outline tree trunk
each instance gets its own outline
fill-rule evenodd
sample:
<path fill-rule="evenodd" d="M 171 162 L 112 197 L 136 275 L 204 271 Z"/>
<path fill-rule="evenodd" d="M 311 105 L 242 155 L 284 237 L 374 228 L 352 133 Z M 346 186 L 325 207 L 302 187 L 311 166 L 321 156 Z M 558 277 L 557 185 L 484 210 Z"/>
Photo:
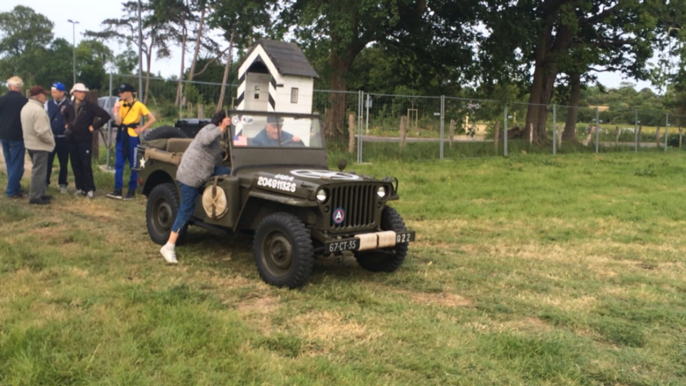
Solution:
<path fill-rule="evenodd" d="M 562 136 L 562 140 L 566 141 L 577 142 L 576 133 L 576 128 L 578 116 L 578 105 L 580 100 L 581 88 L 581 75 L 578 73 L 569 74 L 571 87 L 570 96 L 567 103 L 568 105 L 567 116 L 564 129 Z"/>
<path fill-rule="evenodd" d="M 200 18 L 198 30 L 196 36 L 195 48 L 191 66 L 188 78 L 189 81 L 192 81 L 195 75 L 195 70 L 199 54 L 201 43 L 201 39 L 204 25 L 204 21 L 207 8 L 203 7 Z"/>
<path fill-rule="evenodd" d="M 146 76 L 145 87 L 145 91 L 143 94 L 143 104 L 146 104 L 147 102 L 149 92 L 150 80 L 151 63 L 152 59 L 152 50 L 151 52 L 147 54 L 146 62 L 147 62 Z"/>
<path fill-rule="evenodd" d="M 572 31 L 566 24 L 556 27 L 555 36 L 553 35 L 558 8 L 554 8 L 551 12 L 545 26 L 541 33 L 535 55 L 535 66 L 533 82 L 531 90 L 525 125 L 528 130 L 533 130 L 533 141 L 539 144 L 547 143 L 546 125 L 548 112 L 548 107 L 554 91 L 554 83 L 559 71 L 556 56 L 565 53 L 571 43 Z"/>
<path fill-rule="evenodd" d="M 548 112 L 548 105 L 552 97 L 554 89 L 554 84 L 557 74 L 556 66 L 549 64 L 544 65 L 537 65 L 534 74 L 534 79 L 527 110 L 526 123 L 527 135 L 529 130 L 533 130 L 533 141 L 541 145 L 547 141 L 546 125 Z"/>
<path fill-rule="evenodd" d="M 234 39 L 235 30 L 231 32 L 229 50 L 227 60 L 225 66 L 222 82 L 222 85 L 216 111 L 219 112 L 223 107 L 225 95 L 226 83 L 227 82 L 232 60 L 232 51 Z"/>
<path fill-rule="evenodd" d="M 326 113 L 325 122 L 325 131 L 327 138 L 330 138 L 343 135 L 343 126 L 345 121 L 346 105 L 346 96 L 345 91 L 347 90 L 345 78 L 350 68 L 349 62 L 332 51 L 330 58 L 330 64 L 332 71 L 330 82 L 330 90 L 332 91 L 329 95 L 329 107 Z"/>
<path fill-rule="evenodd" d="M 180 74 L 179 76 L 177 86 L 176 100 L 175 104 L 181 108 L 182 103 L 183 83 L 185 68 L 186 39 L 186 30 L 185 25 L 182 27 L 183 35 L 182 33 L 181 60 Z"/>

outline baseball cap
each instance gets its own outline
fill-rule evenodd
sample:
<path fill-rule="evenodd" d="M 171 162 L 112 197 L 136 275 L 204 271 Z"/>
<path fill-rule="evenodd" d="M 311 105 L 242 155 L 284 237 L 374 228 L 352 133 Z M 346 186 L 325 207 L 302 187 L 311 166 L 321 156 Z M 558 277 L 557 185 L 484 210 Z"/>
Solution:
<path fill-rule="evenodd" d="M 134 92 L 134 89 L 132 85 L 126 83 L 122 83 L 118 88 L 118 92 L 120 93 L 127 92 Z"/>
<path fill-rule="evenodd" d="M 270 124 L 274 125 L 279 124 L 283 124 L 283 118 L 276 116 L 271 115 L 267 117 L 267 123 Z"/>
<path fill-rule="evenodd" d="M 84 92 L 88 92 L 90 90 L 82 83 L 76 83 L 73 87 L 71 91 L 71 93 L 74 93 L 76 91 Z"/>
<path fill-rule="evenodd" d="M 57 82 L 53 83 L 51 88 L 59 91 L 66 92 L 67 90 L 65 85 L 60 82 Z"/>
<path fill-rule="evenodd" d="M 47 94 L 47 92 L 43 87 L 39 86 L 34 86 L 29 89 L 29 94 L 31 97 L 36 96 L 42 94 Z"/>

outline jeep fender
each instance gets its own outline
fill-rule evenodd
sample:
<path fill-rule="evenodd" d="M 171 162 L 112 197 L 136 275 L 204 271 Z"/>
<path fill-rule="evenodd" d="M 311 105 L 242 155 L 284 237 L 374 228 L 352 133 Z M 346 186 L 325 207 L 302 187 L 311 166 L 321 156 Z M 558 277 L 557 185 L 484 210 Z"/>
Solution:
<path fill-rule="evenodd" d="M 142 192 L 145 196 L 148 196 L 154 187 L 160 184 L 165 183 L 172 183 L 177 186 L 176 182 L 166 171 L 162 170 L 156 170 L 149 175 L 145 180 L 143 187 Z"/>
<path fill-rule="evenodd" d="M 282 212 L 289 213 L 297 217 L 307 225 L 316 223 L 318 206 L 316 202 L 304 199 L 279 195 L 275 195 L 263 192 L 250 192 L 246 201 L 242 208 L 235 226 L 234 231 L 242 229 L 254 230 L 264 217 L 277 212 Z"/>

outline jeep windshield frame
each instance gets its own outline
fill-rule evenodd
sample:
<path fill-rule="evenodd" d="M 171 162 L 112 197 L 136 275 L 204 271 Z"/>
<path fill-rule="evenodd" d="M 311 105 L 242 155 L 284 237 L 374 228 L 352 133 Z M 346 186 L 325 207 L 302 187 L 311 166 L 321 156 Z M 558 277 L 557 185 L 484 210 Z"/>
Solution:
<path fill-rule="evenodd" d="M 231 110 L 227 112 L 232 121 L 228 143 L 230 154 L 232 175 L 236 175 L 239 171 L 248 169 L 291 166 L 328 169 L 327 154 L 324 135 L 321 125 L 321 116 L 314 114 L 305 114 L 240 110 Z M 266 122 L 278 128 L 278 138 L 271 146 L 256 142 L 254 131 L 262 126 L 266 132 Z M 299 139 L 298 133 L 305 134 L 309 127 L 309 137 L 296 142 L 292 139 Z M 248 128 L 253 132 L 251 136 L 246 133 L 248 125 L 252 125 Z M 265 133 L 259 132 L 264 137 Z M 288 136 L 288 140 L 283 139 Z"/>

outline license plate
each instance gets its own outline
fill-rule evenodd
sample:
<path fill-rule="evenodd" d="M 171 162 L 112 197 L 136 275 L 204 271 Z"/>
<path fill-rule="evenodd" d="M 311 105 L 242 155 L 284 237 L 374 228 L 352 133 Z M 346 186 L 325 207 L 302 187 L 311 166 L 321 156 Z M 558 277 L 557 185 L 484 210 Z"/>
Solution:
<path fill-rule="evenodd" d="M 360 242 L 359 238 L 348 238 L 350 239 L 345 239 L 328 242 L 325 243 L 324 248 L 327 253 L 333 253 L 347 251 L 357 251 L 360 246 Z M 416 235 L 415 231 L 408 231 L 404 232 L 396 232 L 396 244 L 400 244 L 407 243 L 415 241 Z"/>
<path fill-rule="evenodd" d="M 416 238 L 416 232 L 414 231 L 409 231 L 405 232 L 397 232 L 396 235 L 396 244 L 400 244 L 405 243 L 414 242 Z"/>
<path fill-rule="evenodd" d="M 325 250 L 329 253 L 333 253 L 345 251 L 355 251 L 359 249 L 360 243 L 359 238 L 350 238 L 352 239 L 347 239 L 330 242 L 325 243 Z"/>

